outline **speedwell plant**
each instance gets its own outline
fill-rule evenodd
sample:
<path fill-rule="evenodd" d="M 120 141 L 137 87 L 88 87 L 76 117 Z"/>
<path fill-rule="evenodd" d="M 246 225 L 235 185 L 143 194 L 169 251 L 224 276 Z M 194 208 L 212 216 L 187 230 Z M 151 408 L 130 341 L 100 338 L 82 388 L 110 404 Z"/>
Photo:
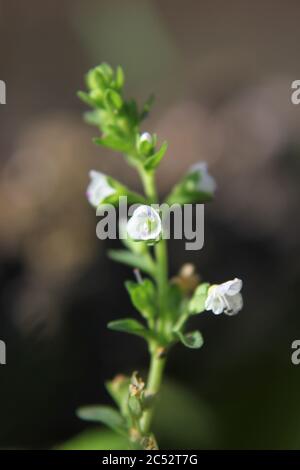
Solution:
<path fill-rule="evenodd" d="M 129 445 L 135 448 L 158 449 L 152 429 L 153 416 L 162 381 L 168 355 L 173 347 L 179 342 L 188 348 L 200 348 L 204 342 L 200 331 L 188 331 L 189 318 L 209 310 L 216 314 L 234 315 L 242 309 L 241 280 L 236 278 L 219 285 L 212 285 L 207 282 L 200 282 L 191 265 L 185 265 L 176 278 L 168 279 L 168 258 L 166 240 L 162 235 L 162 214 L 150 205 L 159 203 L 155 180 L 156 171 L 167 150 L 167 142 L 158 147 L 157 135 L 139 130 L 150 109 L 153 101 L 150 97 L 140 110 L 135 100 L 126 100 L 123 93 L 124 75 L 121 66 L 114 70 L 105 63 L 88 71 L 86 78 L 87 91 L 80 91 L 77 96 L 92 109 L 84 114 L 86 122 L 99 128 L 100 136 L 94 139 L 95 144 L 122 153 L 128 164 L 137 170 L 144 188 L 144 195 L 137 194 L 113 178 L 95 170 L 90 171 L 90 182 L 87 189 L 87 198 L 94 208 L 108 204 L 117 205 L 121 196 L 126 196 L 130 202 L 139 204 L 125 227 L 128 237 L 121 237 L 125 245 L 124 249 L 110 251 L 109 256 L 114 260 L 134 267 L 134 276 L 125 285 L 133 305 L 141 316 L 140 322 L 133 318 L 123 318 L 109 323 L 107 328 L 141 337 L 146 343 L 151 358 L 147 380 L 143 380 L 136 371 L 129 377 L 120 375 L 105 384 L 116 406 L 85 406 L 78 410 L 79 417 L 86 420 L 101 422 L 128 439 Z M 216 188 L 215 179 L 209 174 L 206 163 L 200 162 L 191 167 L 166 198 L 166 204 L 202 204 L 212 200 Z"/>

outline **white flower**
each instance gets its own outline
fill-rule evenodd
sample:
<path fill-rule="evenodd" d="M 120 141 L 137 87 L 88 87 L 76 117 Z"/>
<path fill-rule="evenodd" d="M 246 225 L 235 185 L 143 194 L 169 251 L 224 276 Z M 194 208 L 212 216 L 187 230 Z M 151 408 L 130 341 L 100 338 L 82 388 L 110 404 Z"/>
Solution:
<path fill-rule="evenodd" d="M 189 169 L 189 174 L 197 173 L 199 177 L 197 188 L 198 191 L 206 193 L 212 194 L 215 192 L 216 188 L 216 184 L 215 180 L 208 172 L 207 166 L 206 162 L 199 162 L 195 164 Z"/>
<path fill-rule="evenodd" d="M 106 175 L 100 172 L 93 170 L 89 172 L 90 181 L 91 180 L 89 184 L 87 189 L 86 194 L 88 200 L 92 206 L 96 207 L 107 197 L 115 193 L 117 191 L 111 187 L 107 179 Z"/>
<path fill-rule="evenodd" d="M 151 207 L 146 205 L 140 205 L 134 212 L 132 216 L 127 225 L 127 232 L 130 238 L 137 241 L 153 241 L 158 239 L 162 231 L 162 225 L 160 217 L 158 212 Z"/>
<path fill-rule="evenodd" d="M 152 145 L 152 137 L 150 133 L 146 132 L 145 132 L 141 134 L 140 139 L 139 138 L 140 143 L 145 142 L 145 141 L 151 143 Z"/>
<path fill-rule="evenodd" d="M 218 315 L 223 312 L 228 315 L 233 315 L 237 313 L 242 309 L 243 305 L 243 300 L 240 291 L 242 287 L 242 281 L 237 278 L 226 282 L 219 285 L 213 285 L 209 287 L 208 291 L 208 295 L 205 302 L 205 310 L 212 310 L 214 314 Z"/>

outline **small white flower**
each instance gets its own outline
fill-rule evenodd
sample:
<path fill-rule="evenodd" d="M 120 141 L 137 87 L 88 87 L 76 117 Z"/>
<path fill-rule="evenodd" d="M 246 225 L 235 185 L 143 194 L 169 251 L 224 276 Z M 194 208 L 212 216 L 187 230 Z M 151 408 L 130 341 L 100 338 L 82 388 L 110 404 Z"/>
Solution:
<path fill-rule="evenodd" d="M 89 172 L 90 181 L 91 180 L 89 184 L 87 189 L 86 194 L 88 200 L 92 206 L 96 207 L 107 197 L 115 193 L 117 191 L 111 187 L 107 179 L 106 175 L 100 172 L 93 170 Z"/>
<path fill-rule="evenodd" d="M 212 310 L 214 314 L 218 315 L 223 312 L 228 315 L 234 315 L 242 309 L 243 305 L 243 301 L 242 296 L 240 292 L 242 287 L 242 281 L 237 278 L 226 282 L 219 285 L 213 285 L 209 287 L 208 291 L 208 295 L 205 302 L 205 310 Z"/>
<path fill-rule="evenodd" d="M 206 162 L 199 162 L 195 164 L 189 169 L 189 174 L 196 173 L 199 175 L 199 179 L 197 187 L 197 190 L 201 192 L 212 194 L 214 194 L 214 193 L 216 189 L 216 184 L 215 180 L 208 172 L 207 166 Z"/>
<path fill-rule="evenodd" d="M 151 134 L 147 132 L 143 132 L 145 133 L 142 133 L 139 140 L 140 140 L 140 144 L 141 143 L 146 141 L 152 144 L 152 139 L 153 141 Z"/>
<path fill-rule="evenodd" d="M 162 231 L 162 226 L 161 219 L 158 212 L 151 207 L 146 205 L 140 205 L 134 212 L 132 216 L 127 225 L 127 232 L 130 238 L 137 241 L 153 241 L 158 239 Z"/>

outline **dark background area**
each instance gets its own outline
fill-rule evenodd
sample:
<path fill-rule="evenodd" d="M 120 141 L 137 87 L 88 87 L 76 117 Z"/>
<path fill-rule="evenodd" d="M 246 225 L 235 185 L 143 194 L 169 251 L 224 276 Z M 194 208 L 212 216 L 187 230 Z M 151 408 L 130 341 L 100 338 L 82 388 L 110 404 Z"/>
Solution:
<path fill-rule="evenodd" d="M 90 167 L 105 172 L 138 189 L 138 180 L 119 155 L 94 147 L 91 141 L 96 132 L 81 121 L 84 107 L 76 97 L 76 91 L 83 87 L 83 77 L 89 68 L 104 61 L 125 67 L 126 94 L 142 101 L 153 91 L 157 100 L 145 128 L 171 144 L 158 176 L 159 190 L 162 197 L 194 161 L 206 160 L 219 185 L 215 200 L 205 208 L 205 248 L 198 252 L 185 252 L 183 241 L 170 242 L 171 275 L 175 275 L 186 260 L 195 264 L 202 278 L 218 283 L 236 277 L 243 279 L 244 310 L 235 318 L 216 317 L 208 313 L 194 320 L 206 339 L 204 347 L 196 352 L 178 346 L 172 353 L 155 429 L 162 448 L 300 448 L 300 368 L 291 364 L 291 342 L 300 337 L 299 244 L 300 108 L 291 103 L 291 82 L 300 78 L 300 4 L 295 0 L 283 1 L 152 1 L 0 0 L 0 78 L 7 83 L 7 104 L 0 107 L 0 337 L 7 344 L 7 365 L 0 367 L 0 447 L 5 448 L 49 448 L 70 439 L 87 428 L 74 414 L 80 404 L 109 402 L 103 383 L 117 373 L 147 368 L 147 353 L 141 340 L 106 330 L 107 321 L 133 313 L 122 282 L 131 277 L 133 272 L 106 259 L 106 249 L 119 243 L 96 240 L 96 216 L 84 197 Z M 114 437 L 97 428 L 83 435 L 82 441 L 72 441 L 64 447 L 113 446 Z"/>

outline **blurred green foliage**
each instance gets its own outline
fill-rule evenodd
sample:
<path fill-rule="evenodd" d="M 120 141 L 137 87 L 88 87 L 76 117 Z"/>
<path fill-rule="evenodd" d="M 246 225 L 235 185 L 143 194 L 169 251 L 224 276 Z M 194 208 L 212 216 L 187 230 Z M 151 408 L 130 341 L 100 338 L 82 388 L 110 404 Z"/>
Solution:
<path fill-rule="evenodd" d="M 175 382 L 167 379 L 164 385 L 159 399 L 157 403 L 157 410 L 154 422 L 154 430 L 158 438 L 163 444 L 163 448 L 193 449 L 198 448 L 209 448 L 213 446 L 216 436 L 216 423 L 214 415 L 209 405 L 191 391 Z M 128 442 L 113 432 L 100 427 L 91 429 L 85 431 L 59 446 L 58 449 L 92 449 L 96 450 L 103 449 L 108 450 L 129 448 Z"/>

